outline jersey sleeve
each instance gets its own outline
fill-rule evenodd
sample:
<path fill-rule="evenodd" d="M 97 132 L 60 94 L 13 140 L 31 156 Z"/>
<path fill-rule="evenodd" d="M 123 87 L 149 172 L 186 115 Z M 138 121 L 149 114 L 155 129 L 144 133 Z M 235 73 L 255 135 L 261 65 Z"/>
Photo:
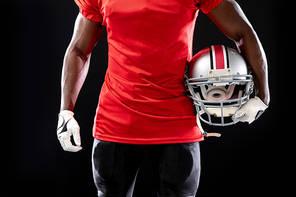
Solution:
<path fill-rule="evenodd" d="M 85 17 L 90 20 L 97 22 L 102 22 L 103 20 L 102 15 L 101 15 L 98 3 L 99 0 L 74 0 L 76 4 L 77 4 L 80 9 L 80 13 Z"/>
<path fill-rule="evenodd" d="M 220 4 L 223 0 L 195 0 L 195 5 L 202 10 L 203 13 L 207 14 L 213 9 Z"/>

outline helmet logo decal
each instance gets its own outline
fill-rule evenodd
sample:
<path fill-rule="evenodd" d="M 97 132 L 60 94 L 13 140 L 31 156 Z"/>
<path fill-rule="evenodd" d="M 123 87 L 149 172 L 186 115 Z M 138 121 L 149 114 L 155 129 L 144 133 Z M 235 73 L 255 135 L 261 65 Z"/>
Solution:
<path fill-rule="evenodd" d="M 211 59 L 211 69 L 224 69 L 229 68 L 228 52 L 225 47 L 226 46 L 220 45 L 212 45 L 211 47 L 211 51 L 210 55 Z"/>

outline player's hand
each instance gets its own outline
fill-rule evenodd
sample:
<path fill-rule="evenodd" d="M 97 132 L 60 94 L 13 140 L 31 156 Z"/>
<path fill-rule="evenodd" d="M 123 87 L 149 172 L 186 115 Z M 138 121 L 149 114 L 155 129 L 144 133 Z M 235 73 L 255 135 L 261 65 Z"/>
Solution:
<path fill-rule="evenodd" d="M 80 132 L 80 128 L 77 122 L 74 118 L 74 114 L 72 111 L 66 110 L 62 110 L 59 114 L 57 132 L 57 136 L 63 149 L 66 151 L 73 152 L 77 152 L 81 150 L 82 149 L 81 145 Z M 76 145 L 76 146 L 71 143 L 70 138 L 73 134 L 74 141 Z"/>
<path fill-rule="evenodd" d="M 236 119 L 243 117 L 240 121 L 243 122 L 247 122 L 250 124 L 255 120 L 257 120 L 268 107 L 259 97 L 255 96 L 256 97 L 252 98 L 245 104 L 241 107 L 236 114 Z M 232 119 L 234 119 L 234 118 L 232 115 Z"/>

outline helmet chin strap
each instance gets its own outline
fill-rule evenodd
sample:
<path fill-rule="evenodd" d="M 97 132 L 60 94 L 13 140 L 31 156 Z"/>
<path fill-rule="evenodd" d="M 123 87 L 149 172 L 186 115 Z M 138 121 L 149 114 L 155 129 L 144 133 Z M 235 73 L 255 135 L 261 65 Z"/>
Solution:
<path fill-rule="evenodd" d="M 201 132 L 204 137 L 221 137 L 221 134 L 219 133 L 209 133 L 203 130 L 203 128 L 202 128 L 200 120 L 198 115 L 196 115 L 196 121 L 199 128 Z"/>

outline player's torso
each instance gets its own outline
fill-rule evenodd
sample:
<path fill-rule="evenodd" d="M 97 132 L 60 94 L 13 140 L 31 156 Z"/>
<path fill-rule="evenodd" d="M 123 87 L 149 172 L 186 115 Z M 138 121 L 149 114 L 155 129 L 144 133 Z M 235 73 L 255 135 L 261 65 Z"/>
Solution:
<path fill-rule="evenodd" d="M 103 18 L 103 23 L 106 27 L 108 35 L 109 53 L 109 71 L 127 80 L 134 82 L 150 82 L 164 87 L 169 86 L 173 88 L 177 86 L 181 88 L 186 60 L 191 59 L 193 30 L 197 13 L 197 9 L 191 0 L 172 0 L 168 1 L 164 0 L 103 0 L 100 7 Z"/>

